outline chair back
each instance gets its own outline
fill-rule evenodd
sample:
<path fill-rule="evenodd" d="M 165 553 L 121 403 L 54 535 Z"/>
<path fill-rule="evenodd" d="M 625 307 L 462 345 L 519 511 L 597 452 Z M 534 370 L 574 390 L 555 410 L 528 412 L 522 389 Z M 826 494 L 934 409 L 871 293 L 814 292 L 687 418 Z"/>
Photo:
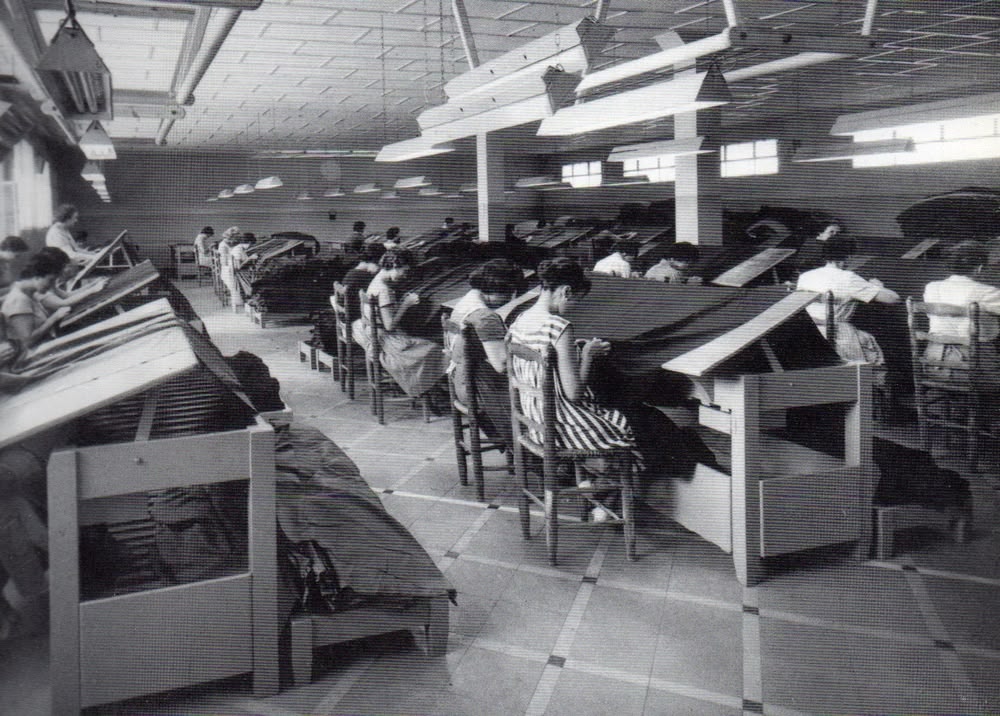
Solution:
<path fill-rule="evenodd" d="M 822 302 L 824 306 L 824 311 L 821 318 L 813 315 L 813 321 L 825 336 L 830 344 L 836 346 L 836 302 L 832 291 L 827 291 L 817 297 L 815 301 L 817 303 Z"/>
<path fill-rule="evenodd" d="M 556 418 L 555 371 L 557 363 L 555 348 L 549 344 L 543 353 L 512 341 L 508 338 L 506 342 L 508 353 L 508 381 L 513 435 L 516 451 L 523 446 L 545 460 L 545 474 L 554 475 L 556 454 Z"/>
<path fill-rule="evenodd" d="M 339 282 L 334 282 L 334 293 L 330 297 L 330 302 L 336 318 L 336 331 L 338 340 L 348 343 L 351 341 L 351 317 L 349 314 L 347 298 L 347 287 L 343 284 Z"/>
<path fill-rule="evenodd" d="M 980 310 L 978 304 L 972 303 L 966 307 L 948 304 L 921 302 L 908 297 L 906 302 L 907 308 L 907 321 L 915 381 L 925 380 L 936 371 L 940 375 L 943 369 L 959 370 L 959 378 L 975 379 L 980 366 L 979 338 L 980 334 Z M 941 361 L 926 357 L 925 348 L 930 343 L 965 347 L 966 358 L 962 360 Z M 968 332 L 960 331 L 948 333 L 930 331 L 930 317 L 961 319 L 967 320 Z"/>
<path fill-rule="evenodd" d="M 474 389 L 477 367 L 475 357 L 476 353 L 475 348 L 480 342 L 474 327 L 468 324 L 452 321 L 447 315 L 442 315 L 441 320 L 445 354 L 454 366 L 460 361 L 455 360 L 454 347 L 458 337 L 462 338 L 460 349 L 462 353 L 460 360 L 464 366 L 466 378 L 467 392 L 466 406 L 473 418 L 478 410 L 478 400 Z M 460 402 L 454 387 L 454 370 L 448 370 L 448 381 L 452 400 Z"/>
<path fill-rule="evenodd" d="M 363 307 L 368 305 L 370 318 L 368 327 L 370 332 L 369 337 L 371 341 L 371 355 L 376 356 L 380 351 L 379 333 L 383 330 L 378 295 L 368 297 L 364 288 L 359 291 L 359 305 Z"/>

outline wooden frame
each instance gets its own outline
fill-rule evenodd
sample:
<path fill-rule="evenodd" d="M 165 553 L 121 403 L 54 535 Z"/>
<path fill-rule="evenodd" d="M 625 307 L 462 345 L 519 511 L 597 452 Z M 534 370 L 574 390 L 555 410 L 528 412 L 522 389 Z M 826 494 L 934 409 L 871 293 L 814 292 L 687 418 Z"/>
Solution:
<path fill-rule="evenodd" d="M 764 558 L 854 540 L 858 558 L 867 558 L 872 538 L 872 502 L 877 478 L 871 454 L 871 366 L 851 364 L 787 371 L 772 363 L 772 373 L 733 375 L 723 370 L 724 363 L 758 341 L 765 345 L 768 333 L 814 300 L 815 294 L 797 291 L 742 326 L 663 365 L 667 368 L 695 378 L 700 402 L 699 419 L 702 425 L 729 436 L 731 448 L 730 474 L 699 464 L 691 480 L 672 479 L 671 518 L 732 554 L 737 577 L 742 585 L 754 585 L 764 578 Z M 836 403 L 845 404 L 843 461 L 767 433 L 770 428 L 782 422 L 787 409 Z"/>
<path fill-rule="evenodd" d="M 73 307 L 71 311 L 59 324 L 61 329 L 70 326 L 100 310 L 113 306 L 131 294 L 141 291 L 159 278 L 159 274 L 150 261 L 147 260 L 114 276 L 102 290 L 87 297 Z"/>
<path fill-rule="evenodd" d="M 558 502 L 562 495 L 581 497 L 584 507 L 601 506 L 611 517 L 597 526 L 623 525 L 627 560 L 635 560 L 636 534 L 634 520 L 635 487 L 631 452 L 622 448 L 600 452 L 559 449 L 556 442 L 556 406 L 555 385 L 557 365 L 555 348 L 549 344 L 544 354 L 514 342 L 507 338 L 509 395 L 513 435 L 513 455 L 515 472 L 521 483 L 519 510 L 522 537 L 530 539 L 530 507 L 533 503 L 544 511 L 545 521 L 544 525 L 549 562 L 552 567 L 557 565 L 559 518 Z M 595 497 L 593 488 L 560 485 L 558 466 L 560 462 L 571 462 L 578 485 L 584 468 L 583 461 L 599 455 L 618 468 L 618 479 L 607 478 L 603 492 L 619 492 L 621 497 L 620 515 L 613 513 Z M 532 489 L 525 452 L 541 459 L 541 497 Z M 534 385 L 518 376 L 514 360 L 536 365 L 541 377 L 540 385 Z M 521 408 L 523 395 L 542 403 L 542 423 L 538 422 Z M 583 521 L 565 526 L 592 527 L 591 523 Z M 541 443 L 533 434 L 542 436 Z"/>
<path fill-rule="evenodd" d="M 354 400 L 355 396 L 354 353 L 355 344 L 352 334 L 352 317 L 349 312 L 348 307 L 346 286 L 340 282 L 334 282 L 334 294 L 330 296 L 330 302 L 335 315 L 335 323 L 337 347 L 338 377 L 342 394 L 346 391 L 350 400 Z"/>
<path fill-rule="evenodd" d="M 48 465 L 48 489 L 51 602 L 51 665 L 54 714 L 76 714 L 83 708 L 253 671 L 255 696 L 266 696 L 278 691 L 277 555 L 273 447 L 273 429 L 260 418 L 256 425 L 241 430 L 140 442 L 65 449 L 53 452 Z M 83 602 L 79 602 L 80 579 L 78 534 L 86 501 L 197 483 L 216 483 L 249 478 L 249 562 L 247 571 L 237 575 Z"/>
<path fill-rule="evenodd" d="M 114 240 L 99 249 L 67 283 L 66 290 L 72 291 L 79 287 L 81 281 L 93 271 L 103 259 L 108 258 L 117 249 L 123 249 L 124 236 L 128 235 L 128 230 L 123 230 Z M 130 262 L 125 264 L 122 268 L 128 268 L 134 265 Z"/>
<path fill-rule="evenodd" d="M 370 388 L 371 410 L 380 425 L 385 425 L 385 397 L 383 391 L 384 387 L 396 385 L 393 377 L 385 372 L 380 359 L 382 350 L 379 335 L 382 330 L 381 316 L 377 296 L 367 297 L 366 291 L 362 289 L 359 293 L 360 305 L 368 304 L 371 312 L 371 320 L 369 325 L 371 346 L 365 357 L 367 375 Z M 428 393 L 420 397 L 422 408 L 423 418 L 425 423 L 430 421 L 430 397 Z M 409 396 L 405 396 L 401 398 L 413 402 Z"/>
<path fill-rule="evenodd" d="M 467 458 L 471 457 L 473 477 L 478 501 L 485 501 L 484 475 L 486 471 L 503 471 L 512 474 L 514 469 L 512 450 L 506 450 L 506 466 L 484 467 L 482 457 L 483 452 L 503 450 L 505 446 L 499 442 L 483 441 L 479 425 L 479 417 L 481 413 L 475 388 L 475 381 L 477 368 L 472 348 L 479 340 L 474 328 L 469 325 L 458 325 L 443 314 L 441 320 L 446 354 L 451 351 L 455 336 L 461 334 L 463 338 L 463 360 L 467 370 L 468 403 L 459 400 L 455 387 L 453 370 L 447 373 L 448 385 L 457 463 L 461 485 L 468 486 L 468 463 Z M 464 437 L 467 429 L 469 438 Z"/>

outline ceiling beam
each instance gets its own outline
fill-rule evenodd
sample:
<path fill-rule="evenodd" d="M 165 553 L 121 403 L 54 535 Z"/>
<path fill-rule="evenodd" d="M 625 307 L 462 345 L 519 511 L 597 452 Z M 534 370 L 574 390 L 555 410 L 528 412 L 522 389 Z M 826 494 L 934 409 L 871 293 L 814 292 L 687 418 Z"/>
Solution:
<path fill-rule="evenodd" d="M 470 69 L 475 69 L 480 63 L 467 11 L 465 7 L 464 0 L 452 0 L 453 12 Z"/>
<path fill-rule="evenodd" d="M 123 17 L 132 17 L 186 20 L 190 18 L 194 10 L 190 7 L 180 3 L 173 3 L 173 7 L 167 7 L 160 5 L 143 5 L 130 3 L 124 0 L 74 0 L 74 8 L 78 13 L 97 14 L 105 14 Z M 64 0 L 32 0 L 32 6 L 34 10 L 46 10 L 64 12 L 66 7 Z"/>

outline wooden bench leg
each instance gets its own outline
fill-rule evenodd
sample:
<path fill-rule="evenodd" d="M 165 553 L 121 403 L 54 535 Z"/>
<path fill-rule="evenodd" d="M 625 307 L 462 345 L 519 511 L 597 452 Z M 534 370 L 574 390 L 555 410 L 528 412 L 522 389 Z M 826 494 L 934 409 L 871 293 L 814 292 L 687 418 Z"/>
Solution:
<path fill-rule="evenodd" d="M 450 610 L 448 597 L 444 595 L 430 599 L 428 622 L 424 627 L 426 652 L 428 656 L 438 657 L 447 654 L 447 649 L 449 629 L 449 616 Z"/>
<path fill-rule="evenodd" d="M 880 560 L 884 560 L 891 559 L 893 550 L 895 509 L 891 508 L 875 508 L 876 520 L 875 557 Z"/>
<path fill-rule="evenodd" d="M 313 625 L 311 617 L 301 617 L 290 620 L 291 665 L 293 685 L 299 685 L 311 682 L 313 666 Z"/>

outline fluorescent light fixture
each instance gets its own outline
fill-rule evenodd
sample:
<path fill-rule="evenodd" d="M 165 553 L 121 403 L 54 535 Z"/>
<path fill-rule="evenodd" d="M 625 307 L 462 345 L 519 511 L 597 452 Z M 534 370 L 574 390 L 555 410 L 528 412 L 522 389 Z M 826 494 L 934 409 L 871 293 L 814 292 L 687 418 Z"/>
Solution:
<path fill-rule="evenodd" d="M 255 190 L 264 190 L 278 188 L 283 186 L 283 183 L 279 176 L 273 175 L 259 179 L 254 186 Z"/>
<path fill-rule="evenodd" d="M 425 176 L 422 175 L 416 176 L 398 179 L 394 184 L 394 189 L 400 190 L 403 189 L 418 189 L 432 186 L 431 182 L 427 181 Z"/>
<path fill-rule="evenodd" d="M 239 195 L 244 195 L 254 193 L 255 189 L 254 185 L 247 183 L 236 186 L 234 190 L 234 194 Z"/>
<path fill-rule="evenodd" d="M 105 176 L 102 167 L 98 162 L 89 161 L 85 163 L 80 175 L 86 180 L 90 182 L 105 182 Z"/>
<path fill-rule="evenodd" d="M 304 191 L 296 195 L 295 199 L 299 201 L 308 201 L 313 200 L 313 198 L 308 191 Z"/>
<path fill-rule="evenodd" d="M 381 187 L 375 183 L 364 183 L 354 186 L 353 193 L 358 194 L 370 194 L 382 191 Z"/>
<path fill-rule="evenodd" d="M 849 135 L 873 129 L 887 129 L 995 114 L 1000 114 L 1000 92 L 954 99 L 839 116 L 831 130 L 831 135 Z"/>
<path fill-rule="evenodd" d="M 262 150 L 255 153 L 255 158 L 276 159 L 315 159 L 348 157 L 359 158 L 371 158 L 376 156 L 377 152 L 373 150 L 341 149 L 277 149 L 275 150 Z"/>
<path fill-rule="evenodd" d="M 227 188 L 220 191 L 217 196 L 220 199 L 226 199 L 234 197 L 235 194 L 233 190 Z"/>
<path fill-rule="evenodd" d="M 115 160 L 117 156 L 112 141 L 100 122 L 94 120 L 80 139 L 78 145 L 88 160 Z"/>
<path fill-rule="evenodd" d="M 346 196 L 346 194 L 341 191 L 339 187 L 337 187 L 328 190 L 322 195 L 327 198 L 334 198 Z"/>
<path fill-rule="evenodd" d="M 454 144 L 437 142 L 431 137 L 418 136 L 418 137 L 401 141 L 386 145 L 379 151 L 375 158 L 375 162 L 399 162 L 451 152 L 455 150 Z"/>
<path fill-rule="evenodd" d="M 569 136 L 671 116 L 680 113 L 697 111 L 729 103 L 731 96 L 726 81 L 718 67 L 714 65 L 706 72 L 688 72 L 676 75 L 674 79 L 633 90 L 626 91 L 592 101 L 563 108 L 550 117 L 543 120 L 537 132 L 538 136 Z"/>
<path fill-rule="evenodd" d="M 912 139 L 888 139 L 875 141 L 846 143 L 842 142 L 824 146 L 816 147 L 806 146 L 796 152 L 792 161 L 796 163 L 814 163 L 847 160 L 851 160 L 857 157 L 875 155 L 914 152 L 914 143 Z"/>
<path fill-rule="evenodd" d="M 727 83 L 734 83 L 748 79 L 772 75 L 785 71 L 793 70 L 850 57 L 851 54 L 826 52 L 805 52 L 726 72 L 725 76 Z"/>
<path fill-rule="evenodd" d="M 419 189 L 418 196 L 431 197 L 442 196 L 443 192 L 435 186 L 430 186 Z"/>
<path fill-rule="evenodd" d="M 544 176 L 536 176 L 524 177 L 516 180 L 514 189 L 532 189 L 548 187 L 567 187 L 570 185 L 555 177 L 542 175 Z"/>
<path fill-rule="evenodd" d="M 38 61 L 36 68 L 39 76 L 53 100 L 67 119 L 113 119 L 111 73 L 96 51 L 94 46 L 76 20 L 75 15 L 70 14 L 61 23 L 56 33 Z"/>
<path fill-rule="evenodd" d="M 608 156 L 607 161 L 617 163 L 624 162 L 630 160 L 664 156 L 680 156 L 705 153 L 709 153 L 714 150 L 701 149 L 705 137 L 698 137 L 652 142 L 615 147 Z"/>

